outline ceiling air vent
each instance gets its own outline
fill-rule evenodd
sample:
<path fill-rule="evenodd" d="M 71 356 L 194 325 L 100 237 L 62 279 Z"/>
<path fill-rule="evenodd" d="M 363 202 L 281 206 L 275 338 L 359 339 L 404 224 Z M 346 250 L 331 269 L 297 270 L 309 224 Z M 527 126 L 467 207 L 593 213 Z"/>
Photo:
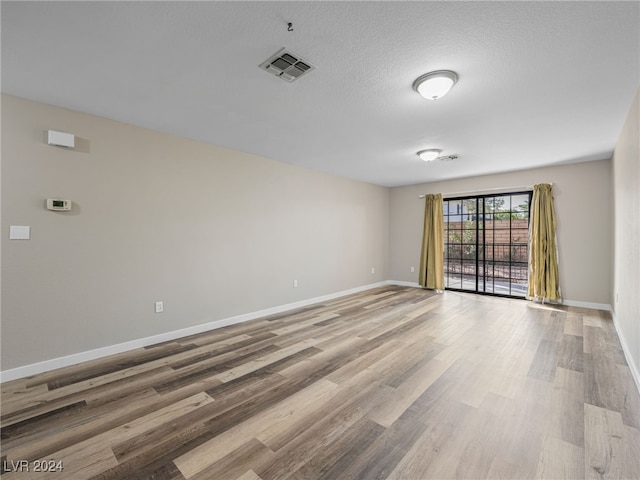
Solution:
<path fill-rule="evenodd" d="M 311 64 L 300 56 L 283 48 L 261 64 L 260 68 L 290 83 L 305 75 L 315 69 L 316 67 Z"/>

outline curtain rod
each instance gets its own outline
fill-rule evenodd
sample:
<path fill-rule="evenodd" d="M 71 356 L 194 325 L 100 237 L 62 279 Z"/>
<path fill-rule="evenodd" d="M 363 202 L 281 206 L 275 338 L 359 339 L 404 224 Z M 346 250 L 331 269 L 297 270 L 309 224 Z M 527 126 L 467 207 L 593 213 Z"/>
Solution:
<path fill-rule="evenodd" d="M 533 190 L 533 186 L 519 186 L 515 187 L 502 187 L 483 190 L 470 191 L 460 192 L 456 192 L 443 194 L 443 198 L 448 197 L 452 197 L 470 195 L 479 195 L 490 194 L 494 192 L 507 193 L 511 193 L 520 191 L 524 191 Z M 425 198 L 426 194 L 422 194 L 418 196 L 421 199 Z M 549 184 L 553 186 L 553 183 L 549 183 Z"/>

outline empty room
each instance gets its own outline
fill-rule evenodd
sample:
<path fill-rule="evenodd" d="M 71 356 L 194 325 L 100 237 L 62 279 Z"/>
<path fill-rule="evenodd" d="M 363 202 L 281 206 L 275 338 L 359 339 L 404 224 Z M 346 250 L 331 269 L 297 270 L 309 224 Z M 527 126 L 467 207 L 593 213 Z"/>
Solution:
<path fill-rule="evenodd" d="M 415 1 L 175 1 L 1 1 L 1 181 L 0 458 L 2 479 L 227 479 L 232 480 L 333 479 L 640 479 L 640 1 L 501 2 Z"/>

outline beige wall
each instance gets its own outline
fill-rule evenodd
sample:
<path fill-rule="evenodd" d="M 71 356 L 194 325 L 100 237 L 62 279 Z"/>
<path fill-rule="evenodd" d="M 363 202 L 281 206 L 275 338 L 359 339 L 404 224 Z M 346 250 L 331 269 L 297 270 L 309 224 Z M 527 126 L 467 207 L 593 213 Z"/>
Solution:
<path fill-rule="evenodd" d="M 612 302 L 621 339 L 626 345 L 627 354 L 632 357 L 631 366 L 635 373 L 637 383 L 640 389 L 640 235 L 640 150 L 639 146 L 640 130 L 639 115 L 640 107 L 640 90 L 635 98 L 616 146 L 613 158 L 614 212 L 614 258 Z"/>
<path fill-rule="evenodd" d="M 560 280 L 563 297 L 571 301 L 610 304 L 611 262 L 611 226 L 612 196 L 610 180 L 611 176 L 610 160 L 605 160 L 492 175 L 437 182 L 391 189 L 390 202 L 390 275 L 393 280 L 418 282 L 419 246 L 421 241 L 423 218 L 423 200 L 417 199 L 420 193 L 451 193 L 494 189 L 501 187 L 531 186 L 538 183 L 554 182 L 553 186 L 558 226 L 557 235 L 558 239 Z M 409 272 L 411 265 L 416 267 L 416 273 Z"/>
<path fill-rule="evenodd" d="M 242 153 L 14 97 L 2 95 L 2 370 L 125 342 L 377 282 L 388 278 L 388 189 L 344 179 Z M 77 148 L 72 151 L 47 145 L 45 133 L 49 128 L 76 134 Z M 43 207 L 47 197 L 69 198 L 76 204 L 70 213 L 50 212 Z M 10 225 L 31 225 L 31 241 L 8 240 Z M 154 301 L 163 300 L 165 313 L 153 314 Z M 299 281 L 299 288 L 292 288 L 294 278 Z"/>
<path fill-rule="evenodd" d="M 613 305 L 638 372 L 640 357 L 639 309 L 640 267 L 638 252 L 640 221 L 638 131 L 638 97 L 634 102 L 612 160 L 568 165 L 388 189 L 339 178 L 266 159 L 43 104 L 2 95 L 2 333 L 2 371 L 13 368 L 180 329 L 390 279 L 417 283 L 423 207 L 419 194 L 464 192 L 554 182 L 558 223 L 561 283 L 565 299 Z M 76 133 L 77 149 L 67 150 L 45 145 L 48 128 Z M 76 202 L 72 213 L 49 212 L 43 207 L 46 197 L 66 197 Z M 27 241 L 8 240 L 9 225 L 31 225 L 32 239 Z M 165 302 L 165 313 L 153 314 L 153 303 L 159 299 Z M 612 218 L 615 192 L 615 229 Z M 291 287 L 296 278 L 300 287 Z"/>

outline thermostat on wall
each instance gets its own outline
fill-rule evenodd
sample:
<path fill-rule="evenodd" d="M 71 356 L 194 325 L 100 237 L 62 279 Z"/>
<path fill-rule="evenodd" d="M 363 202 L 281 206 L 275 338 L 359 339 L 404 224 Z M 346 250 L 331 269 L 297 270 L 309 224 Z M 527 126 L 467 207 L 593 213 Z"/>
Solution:
<path fill-rule="evenodd" d="M 72 201 L 64 199 L 47 199 L 47 209 L 57 211 L 67 211 L 71 210 Z"/>

